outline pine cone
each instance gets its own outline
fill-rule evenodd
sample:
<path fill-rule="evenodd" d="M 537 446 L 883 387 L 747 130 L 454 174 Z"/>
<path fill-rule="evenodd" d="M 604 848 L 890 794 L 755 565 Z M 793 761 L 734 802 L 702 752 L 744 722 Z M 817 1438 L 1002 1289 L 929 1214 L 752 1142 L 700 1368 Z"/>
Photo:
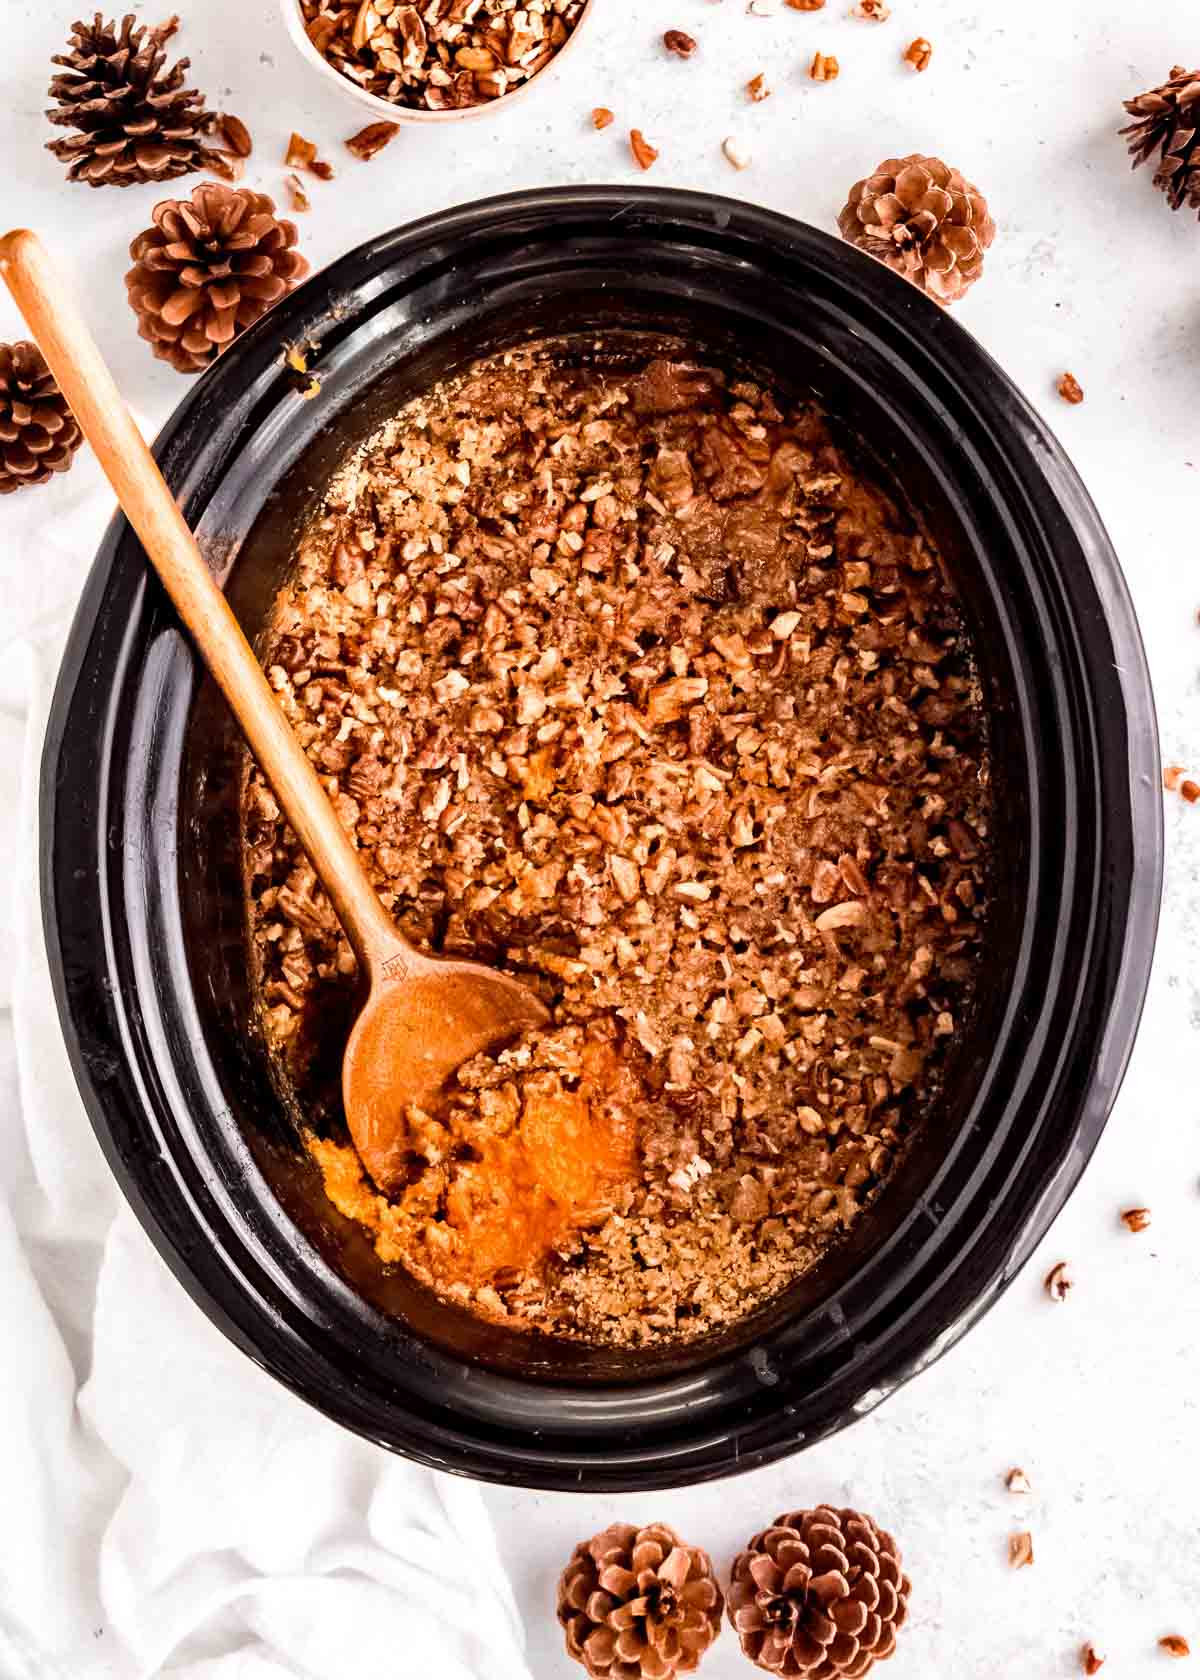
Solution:
<path fill-rule="evenodd" d="M 126 15 L 118 29 L 97 12 L 91 25 L 76 21 L 67 54 L 55 55 L 51 62 L 66 67 L 51 82 L 48 94 L 60 104 L 45 113 L 52 123 L 79 129 L 79 133 L 47 143 L 47 149 L 69 166 L 68 178 L 97 187 L 169 180 L 206 167 L 212 154 L 202 143 L 216 125 L 218 114 L 205 110 L 203 94 L 183 86 L 184 73 L 191 62 L 185 57 L 164 75 L 164 38 L 174 31 L 169 24 L 158 30 L 134 27 L 134 15 Z"/>
<path fill-rule="evenodd" d="M 305 277 L 309 264 L 295 248 L 298 236 L 294 222 L 275 218 L 273 200 L 248 189 L 233 189 L 214 182 L 196 186 L 189 200 L 165 200 L 153 210 L 154 226 L 136 237 L 129 250 L 135 264 L 126 276 L 128 298 L 140 322 L 139 334 L 153 346 L 156 357 L 169 361 L 179 372 L 197 372 Z"/>
<path fill-rule="evenodd" d="M 577 1547 L 559 1583 L 558 1618 L 566 1630 L 566 1649 L 595 1680 L 667 1680 L 679 1673 L 691 1673 L 720 1631 L 723 1598 L 715 1581 L 709 1556 L 699 1548 L 688 1546 L 664 1523 L 641 1528 L 616 1523 Z"/>
<path fill-rule="evenodd" d="M 1157 153 L 1160 157 L 1153 183 L 1164 191 L 1173 211 L 1185 204 L 1200 211 L 1200 70 L 1189 71 L 1178 65 L 1172 68 L 1166 84 L 1124 102 L 1125 110 L 1137 120 L 1119 131 L 1127 139 L 1135 170 Z"/>
<path fill-rule="evenodd" d="M 893 1655 L 896 1629 L 905 1622 L 911 1584 L 900 1568 L 900 1555 L 893 1538 L 859 1512 L 823 1507 L 779 1516 L 772 1527 L 755 1536 L 734 1563 L 728 1598 L 728 1615 L 741 1640 L 743 1652 L 761 1668 L 791 1680 L 829 1680 L 866 1675 L 875 1663 Z"/>
<path fill-rule="evenodd" d="M 68 470 L 83 438 L 79 428 L 40 351 L 29 341 L 0 345 L 0 494 L 7 494 L 26 486 L 44 483 L 54 473 Z"/>
<path fill-rule="evenodd" d="M 992 243 L 996 231 L 985 201 L 977 189 L 939 159 L 914 154 L 902 159 L 891 158 L 880 163 L 871 177 L 855 184 L 838 219 L 843 238 L 878 258 L 944 304 L 958 300 L 983 271 L 983 253 Z"/>

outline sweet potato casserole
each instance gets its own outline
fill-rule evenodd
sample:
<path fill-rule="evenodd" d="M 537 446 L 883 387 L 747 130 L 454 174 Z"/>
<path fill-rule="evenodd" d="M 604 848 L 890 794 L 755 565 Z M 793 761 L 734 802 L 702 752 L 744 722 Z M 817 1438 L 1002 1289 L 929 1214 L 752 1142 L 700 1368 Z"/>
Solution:
<path fill-rule="evenodd" d="M 497 964 L 523 977 L 549 1005 L 551 1025 L 464 1067 L 436 1113 L 412 1112 L 410 1182 L 389 1200 L 366 1179 L 340 1116 L 335 1079 L 356 996 L 355 958 L 259 772 L 249 768 L 244 803 L 249 920 L 266 1035 L 335 1208 L 370 1231 L 379 1255 L 479 1313 L 522 1328 L 623 1345 L 695 1337 L 738 1319 L 813 1265 L 882 1189 L 936 1096 L 950 1044 L 962 1032 L 981 952 L 989 818 L 986 724 L 968 638 L 940 558 L 911 520 L 834 440 L 824 416 L 673 349 L 669 356 L 547 345 L 494 359 L 412 401 L 352 457 L 307 529 L 263 643 L 270 680 L 397 922 L 423 948 Z"/>

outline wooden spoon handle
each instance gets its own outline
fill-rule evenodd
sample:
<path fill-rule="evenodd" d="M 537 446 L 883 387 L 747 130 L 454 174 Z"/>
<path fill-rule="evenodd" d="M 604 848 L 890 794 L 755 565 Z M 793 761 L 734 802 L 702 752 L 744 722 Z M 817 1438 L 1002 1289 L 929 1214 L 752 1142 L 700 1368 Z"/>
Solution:
<path fill-rule="evenodd" d="M 282 808 L 324 886 L 361 964 L 369 971 L 421 965 L 425 960 L 405 942 L 384 910 L 312 766 L 279 707 L 257 659 L 208 568 L 71 295 L 36 234 L 20 228 L 0 237 L 0 271 L 141 543 L 235 715 Z"/>

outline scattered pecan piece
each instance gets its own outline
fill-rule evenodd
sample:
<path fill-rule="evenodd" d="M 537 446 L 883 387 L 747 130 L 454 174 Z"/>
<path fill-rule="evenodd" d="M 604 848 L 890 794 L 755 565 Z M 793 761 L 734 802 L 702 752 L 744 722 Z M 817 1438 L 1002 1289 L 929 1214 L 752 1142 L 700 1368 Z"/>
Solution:
<path fill-rule="evenodd" d="M 1095 1676 L 1103 1666 L 1106 1659 L 1098 1654 L 1093 1644 L 1089 1642 L 1083 1645 L 1080 1655 L 1082 1670 L 1088 1676 Z"/>
<path fill-rule="evenodd" d="M 311 207 L 311 202 L 303 185 L 298 176 L 293 173 L 286 176 L 286 183 L 289 193 L 290 207 L 296 212 L 300 213 L 307 212 Z"/>
<path fill-rule="evenodd" d="M 614 113 L 607 107 L 595 107 L 591 114 L 591 119 L 595 129 L 602 130 L 611 126 L 615 119 Z"/>
<path fill-rule="evenodd" d="M 809 69 L 809 77 L 816 82 L 827 82 L 837 79 L 840 72 L 840 65 L 836 56 L 824 55 L 818 52 L 814 56 Z"/>
<path fill-rule="evenodd" d="M 852 15 L 865 20 L 879 22 L 885 22 L 890 16 L 890 7 L 882 0 L 859 0 L 858 4 L 852 9 Z"/>
<path fill-rule="evenodd" d="M 1011 1494 L 1024 1495 L 1032 1493 L 1032 1485 L 1025 1471 L 1019 1467 L 1014 1467 L 1008 1473 L 1005 1479 L 1007 1489 Z"/>
<path fill-rule="evenodd" d="M 1074 1279 L 1066 1262 L 1059 1262 L 1053 1267 L 1044 1280 L 1044 1287 L 1051 1300 L 1057 1303 L 1065 1302 L 1069 1292 L 1074 1287 Z"/>
<path fill-rule="evenodd" d="M 1169 1655 L 1176 1658 L 1184 1658 L 1190 1656 L 1190 1645 L 1186 1639 L 1178 1635 L 1167 1635 L 1158 1640 L 1159 1647 Z"/>
<path fill-rule="evenodd" d="M 1185 780 L 1180 784 L 1179 791 L 1186 802 L 1193 804 L 1200 800 L 1200 785 L 1191 780 Z"/>
<path fill-rule="evenodd" d="M 1008 1547 L 1008 1560 L 1011 1567 L 1015 1569 L 1032 1566 L 1034 1562 L 1034 1552 L 1031 1532 L 1023 1531 L 1010 1535 Z"/>
<path fill-rule="evenodd" d="M 1058 382 L 1057 389 L 1060 396 L 1067 402 L 1073 405 L 1081 404 L 1084 400 L 1084 391 L 1075 377 L 1070 371 L 1063 373 Z"/>
<path fill-rule="evenodd" d="M 1121 1219 L 1124 1224 L 1131 1232 L 1136 1233 L 1142 1232 L 1152 1224 L 1150 1209 L 1142 1207 L 1126 1209 L 1121 1215 Z"/>
<path fill-rule="evenodd" d="M 400 131 L 400 125 L 393 122 L 381 121 L 370 124 L 346 140 L 345 145 L 354 155 L 364 161 L 369 161 L 394 139 Z"/>
<path fill-rule="evenodd" d="M 786 4 L 792 9 L 803 12 L 815 12 L 823 8 L 827 0 L 786 0 Z"/>
<path fill-rule="evenodd" d="M 287 168 L 307 168 L 317 154 L 317 149 L 314 143 L 307 140 L 296 132 L 292 132 L 287 148 L 284 161 Z"/>
<path fill-rule="evenodd" d="M 918 37 L 911 42 L 903 55 L 904 60 L 913 66 L 916 71 L 923 72 L 928 68 L 932 57 L 932 46 L 928 39 L 923 37 Z"/>
<path fill-rule="evenodd" d="M 764 74 L 758 73 L 746 85 L 746 92 L 752 102 L 762 102 L 771 96 L 771 89 L 766 86 Z"/>
<path fill-rule="evenodd" d="M 293 131 L 290 137 L 284 161 L 288 169 L 305 169 L 319 178 L 326 180 L 332 179 L 334 174 L 332 166 L 318 157 L 316 145 Z"/>
<path fill-rule="evenodd" d="M 664 33 L 663 44 L 667 51 L 686 60 L 695 54 L 698 44 L 695 38 L 683 31 L 676 29 L 669 29 Z"/>
<path fill-rule="evenodd" d="M 632 154 L 635 161 L 642 170 L 650 169 L 659 156 L 659 151 L 648 142 L 640 129 L 631 129 L 630 134 L 630 145 Z"/>
<path fill-rule="evenodd" d="M 1181 780 L 1185 774 L 1184 767 L 1177 765 L 1170 765 L 1165 768 L 1163 778 L 1164 788 L 1168 791 L 1177 791 Z"/>
<path fill-rule="evenodd" d="M 207 151 L 205 163 L 208 169 L 225 181 L 235 182 L 241 179 L 244 173 L 244 159 L 236 154 L 219 148 L 214 148 Z"/>
<path fill-rule="evenodd" d="M 228 149 L 241 158 L 247 158 L 252 154 L 253 146 L 249 130 L 241 119 L 232 114 L 225 113 L 220 116 L 219 125 L 227 144 Z"/>

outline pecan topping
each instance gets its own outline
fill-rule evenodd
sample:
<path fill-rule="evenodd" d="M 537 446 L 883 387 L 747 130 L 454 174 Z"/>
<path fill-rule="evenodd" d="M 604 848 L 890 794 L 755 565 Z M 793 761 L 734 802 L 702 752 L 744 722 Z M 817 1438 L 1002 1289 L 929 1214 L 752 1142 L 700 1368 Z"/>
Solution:
<path fill-rule="evenodd" d="M 879 1196 L 915 1135 L 979 973 L 991 815 L 987 749 L 968 639 L 938 556 L 834 437 L 821 413 L 673 342 L 642 358 L 591 338 L 582 361 L 572 340 L 505 352 L 415 396 L 345 463 L 305 530 L 264 638 L 269 684 L 327 787 L 384 904 L 422 950 L 487 961 L 523 977 L 548 1004 L 548 1026 L 462 1068 L 436 1114 L 412 1113 L 407 1186 L 393 1202 L 376 1195 L 346 1138 L 330 1081 L 356 997 L 355 957 L 268 787 L 251 769 L 243 811 L 249 908 L 266 1038 L 313 1130 L 308 1145 L 334 1205 L 367 1232 L 379 1255 L 480 1316 L 528 1331 L 634 1346 L 719 1332 L 810 1268 Z M 317 358 L 304 342 L 289 352 L 289 373 L 307 390 Z"/>

